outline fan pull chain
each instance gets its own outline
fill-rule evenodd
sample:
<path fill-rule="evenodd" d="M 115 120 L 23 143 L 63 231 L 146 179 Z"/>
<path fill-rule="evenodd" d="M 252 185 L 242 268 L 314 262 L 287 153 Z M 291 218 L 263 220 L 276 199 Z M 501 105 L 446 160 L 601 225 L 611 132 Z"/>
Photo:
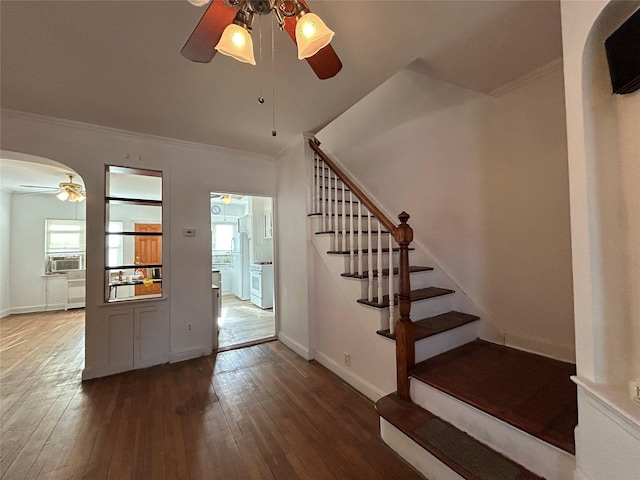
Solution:
<path fill-rule="evenodd" d="M 264 68 L 262 64 L 262 14 L 259 17 L 259 53 L 258 57 L 259 57 L 258 63 L 259 79 L 259 95 L 258 100 L 259 104 L 264 104 L 265 100 L 263 94 L 263 70 Z"/>
<path fill-rule="evenodd" d="M 276 90 L 275 83 L 276 85 L 275 70 L 275 37 L 274 18 L 272 17 L 271 27 L 272 65 L 272 135 L 274 138 L 277 134 L 276 127 L 276 111 L 275 106 L 276 94 Z"/>

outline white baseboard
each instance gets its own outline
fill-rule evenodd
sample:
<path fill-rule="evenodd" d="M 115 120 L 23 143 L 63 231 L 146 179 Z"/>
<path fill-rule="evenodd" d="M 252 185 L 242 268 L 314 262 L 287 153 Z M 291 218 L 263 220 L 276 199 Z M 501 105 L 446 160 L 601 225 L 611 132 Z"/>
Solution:
<path fill-rule="evenodd" d="M 338 376 L 348 384 L 371 400 L 375 402 L 388 393 L 380 390 L 376 387 L 347 369 L 331 358 L 320 352 L 316 352 L 315 360 Z"/>
<path fill-rule="evenodd" d="M 557 343 L 549 340 L 534 337 L 505 334 L 505 345 L 514 348 L 554 359 L 575 364 L 576 360 L 575 346 Z"/>
<path fill-rule="evenodd" d="M 169 363 L 175 363 L 201 357 L 202 356 L 208 355 L 212 353 L 211 351 L 208 352 L 204 349 L 194 349 L 180 352 L 170 353 L 168 359 Z"/>
<path fill-rule="evenodd" d="M 3 318 L 7 316 L 12 314 L 12 309 L 10 308 L 6 308 L 8 309 L 1 310 L 0 313 L 0 318 Z"/>
<path fill-rule="evenodd" d="M 35 305 L 19 307 L 15 307 L 4 310 L 0 318 L 7 315 L 18 314 L 34 313 L 38 313 L 48 311 L 65 310 L 66 305 L 64 302 L 60 304 L 49 304 Z"/>
<path fill-rule="evenodd" d="M 303 358 L 308 361 L 314 359 L 313 351 L 301 344 L 285 334 L 281 332 L 278 335 L 278 339 L 286 346 Z"/>
<path fill-rule="evenodd" d="M 384 419 L 380 417 L 380 428 L 382 440 L 403 459 L 427 478 L 438 480 L 463 480 L 463 478 L 430 453 L 407 436 L 390 423 Z"/>
<path fill-rule="evenodd" d="M 82 373 L 82 381 L 105 377 L 111 375 L 121 373 L 132 370 L 132 367 L 130 363 L 125 364 L 115 365 L 106 367 L 90 368 L 85 368 Z"/>
<path fill-rule="evenodd" d="M 574 473 L 574 480 L 592 480 L 589 476 L 588 477 L 584 471 L 583 471 L 578 467 L 576 467 L 576 469 Z"/>

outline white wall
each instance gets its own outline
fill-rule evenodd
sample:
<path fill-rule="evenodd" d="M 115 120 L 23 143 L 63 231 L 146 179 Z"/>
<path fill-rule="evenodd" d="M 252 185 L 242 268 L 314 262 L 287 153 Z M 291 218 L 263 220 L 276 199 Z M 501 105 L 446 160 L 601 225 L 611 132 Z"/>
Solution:
<path fill-rule="evenodd" d="M 306 156 L 302 135 L 299 140 L 280 154 L 277 159 L 277 187 L 275 228 L 276 232 L 276 283 L 279 287 L 276 295 L 276 307 L 279 325 L 278 330 L 280 340 L 306 359 L 314 358 L 313 314 L 317 313 L 321 320 L 322 312 L 310 312 L 309 307 L 309 294 L 315 288 L 312 273 L 310 244 L 308 239 L 309 228 L 306 203 L 309 173 L 311 161 Z"/>
<path fill-rule="evenodd" d="M 210 191 L 251 192 L 260 195 L 275 194 L 276 176 L 275 161 L 270 157 L 113 130 L 94 126 L 7 111 L 2 111 L 2 148 L 11 151 L 33 154 L 58 161 L 71 167 L 83 177 L 87 193 L 87 307 L 85 377 L 108 374 L 126 367 L 116 357 L 125 353 L 109 342 L 119 328 L 129 328 L 129 319 L 142 315 L 139 311 L 125 312 L 117 318 L 111 313 L 125 309 L 133 309 L 133 304 L 104 305 L 104 169 L 107 164 L 155 169 L 163 171 L 164 225 L 163 249 L 164 267 L 163 285 L 164 299 L 135 302 L 136 307 L 149 305 L 168 312 L 170 335 L 170 359 L 177 360 L 211 352 L 213 334 L 210 260 L 211 256 L 211 234 Z M 196 229 L 196 237 L 183 237 L 184 228 Z M 145 316 L 145 322 L 149 322 L 149 314 Z M 110 324 L 105 318 L 115 319 Z"/>
<path fill-rule="evenodd" d="M 11 281 L 10 294 L 11 313 L 21 313 L 46 310 L 46 296 L 44 272 L 45 266 L 45 219 L 85 219 L 85 203 L 60 202 L 54 195 L 40 195 L 13 193 L 10 228 Z"/>
<path fill-rule="evenodd" d="M 12 201 L 12 196 L 10 192 L 0 189 L 0 318 L 10 314 L 11 310 L 10 297 L 10 274 L 11 270 L 10 261 L 10 225 Z"/>
<path fill-rule="evenodd" d="M 563 40 L 571 203 L 572 240 L 576 335 L 579 424 L 576 433 L 576 480 L 636 479 L 640 462 L 640 414 L 637 406 L 631 403 L 627 381 L 640 376 L 640 313 L 638 301 L 640 260 L 640 232 L 637 211 L 640 194 L 640 144 L 638 139 L 640 120 L 640 93 L 623 96 L 612 95 L 603 42 L 638 6 L 640 2 L 578 2 L 562 1 Z"/>
<path fill-rule="evenodd" d="M 572 361 L 574 344 L 566 139 L 562 71 L 557 62 L 496 98 L 466 90 L 408 70 L 401 71 L 317 134 L 324 149 L 334 155 L 394 218 L 402 210 L 409 211 L 416 242 L 432 255 L 440 266 L 455 282 L 489 317 L 506 331 L 507 344 Z"/>

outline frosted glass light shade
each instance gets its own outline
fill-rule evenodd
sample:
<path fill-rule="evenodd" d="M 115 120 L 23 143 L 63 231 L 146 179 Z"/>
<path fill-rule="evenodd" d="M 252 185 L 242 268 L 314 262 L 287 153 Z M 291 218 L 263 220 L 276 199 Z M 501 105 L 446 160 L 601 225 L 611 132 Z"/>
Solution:
<path fill-rule="evenodd" d="M 302 59 L 310 57 L 314 55 L 321 49 L 328 45 L 331 41 L 335 33 L 327 27 L 323 20 L 315 14 L 311 13 L 305 13 L 297 22 L 295 31 L 296 41 L 298 48 L 298 58 Z"/>
<path fill-rule="evenodd" d="M 62 201 L 66 201 L 69 196 L 69 192 L 65 190 L 60 190 L 56 195 L 57 198 Z"/>
<path fill-rule="evenodd" d="M 221 53 L 232 57 L 239 61 L 251 64 L 256 65 L 254 56 L 252 39 L 248 31 L 242 26 L 232 23 L 226 27 L 215 49 Z"/>
<path fill-rule="evenodd" d="M 210 0 L 188 0 L 189 2 L 195 6 L 199 7 L 203 6 L 208 3 L 209 3 Z"/>

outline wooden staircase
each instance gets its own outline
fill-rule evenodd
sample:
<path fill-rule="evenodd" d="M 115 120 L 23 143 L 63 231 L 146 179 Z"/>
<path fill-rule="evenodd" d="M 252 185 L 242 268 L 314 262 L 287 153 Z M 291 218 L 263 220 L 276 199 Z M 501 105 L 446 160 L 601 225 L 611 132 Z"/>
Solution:
<path fill-rule="evenodd" d="M 559 480 L 572 477 L 574 468 L 573 429 L 577 422 L 576 391 L 570 377 L 574 372 L 570 365 L 478 340 L 479 316 L 458 311 L 453 300 L 458 295 L 454 289 L 430 284 L 431 266 L 411 265 L 410 256 L 413 232 L 408 223 L 409 215 L 403 211 L 398 217 L 401 223 L 395 225 L 312 140 L 308 143 L 314 151 L 313 208 L 309 216 L 315 219 L 316 237 L 328 237 L 326 256 L 344 258 L 344 282 L 359 282 L 361 297 L 353 299 L 365 308 L 380 312 L 380 327 L 375 330 L 380 336 L 395 342 L 397 391 L 380 399 L 376 406 L 381 418 L 381 436 L 386 443 L 429 479 L 513 480 L 546 478 Z M 419 320 L 411 320 L 412 309 Z"/>

